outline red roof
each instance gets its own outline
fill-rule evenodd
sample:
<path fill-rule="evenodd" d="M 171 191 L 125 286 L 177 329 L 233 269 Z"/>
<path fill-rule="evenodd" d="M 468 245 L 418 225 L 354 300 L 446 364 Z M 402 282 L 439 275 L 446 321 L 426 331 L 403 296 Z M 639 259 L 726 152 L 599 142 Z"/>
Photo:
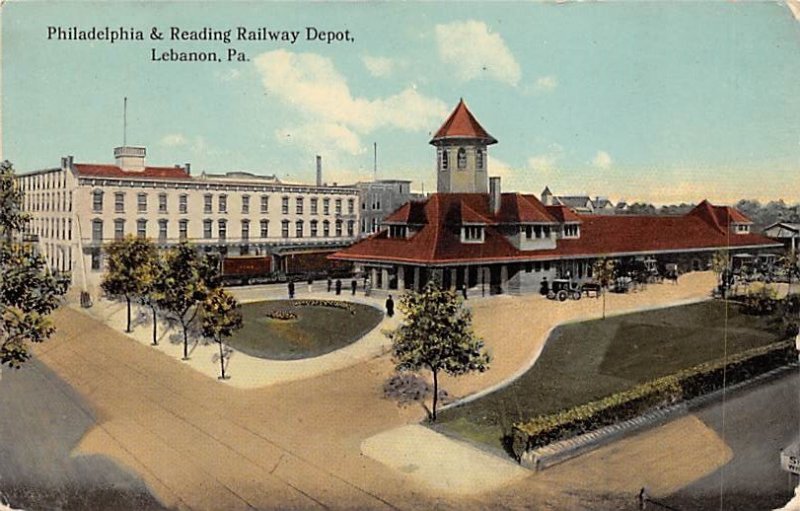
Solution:
<path fill-rule="evenodd" d="M 146 167 L 141 171 L 125 171 L 116 165 L 102 164 L 74 164 L 80 176 L 95 177 L 118 178 L 127 178 L 132 179 L 139 178 L 162 179 L 190 179 L 191 175 L 183 168 L 179 167 Z"/>
<path fill-rule="evenodd" d="M 545 207 L 533 195 L 503 194 L 500 212 L 496 216 L 490 211 L 488 194 L 434 194 L 425 202 L 410 203 L 404 215 L 409 218 L 413 215 L 421 227 L 409 238 L 388 238 L 386 230 L 333 255 L 334 259 L 369 261 L 390 261 L 422 264 L 473 263 L 496 261 L 550 260 L 568 258 L 694 250 L 711 250 L 727 247 L 777 247 L 776 242 L 755 233 L 739 234 L 722 229 L 717 214 L 721 211 L 732 218 L 748 219 L 734 209 L 702 204 L 684 216 L 578 215 L 564 207 Z M 516 224 L 533 221 L 554 223 L 580 222 L 580 238 L 557 239 L 556 248 L 524 251 L 515 248 L 497 224 Z M 476 216 L 487 218 L 484 243 L 461 243 L 460 227 Z"/>
<path fill-rule="evenodd" d="M 480 124 L 469 110 L 462 98 L 452 113 L 436 133 L 430 143 L 434 144 L 439 141 L 445 139 L 461 139 L 465 138 L 474 139 L 481 139 L 487 144 L 494 144 L 498 141 L 488 133 Z"/>

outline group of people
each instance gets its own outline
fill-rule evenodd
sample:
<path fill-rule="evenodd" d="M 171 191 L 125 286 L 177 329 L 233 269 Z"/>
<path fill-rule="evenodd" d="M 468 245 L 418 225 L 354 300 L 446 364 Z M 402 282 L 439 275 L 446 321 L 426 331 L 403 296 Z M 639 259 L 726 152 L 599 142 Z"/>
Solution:
<path fill-rule="evenodd" d="M 333 289 L 336 295 L 341 295 L 343 285 L 341 279 L 333 280 L 329 275 L 327 278 L 327 292 L 330 293 Z M 391 318 L 394 314 L 394 302 L 390 294 L 385 303 L 386 313 Z M 294 280 L 289 280 L 287 286 L 289 299 L 294 299 L 296 291 L 296 285 Z M 371 289 L 369 277 L 364 276 L 364 288 L 365 296 L 369 296 Z M 355 296 L 357 291 L 358 285 L 357 279 L 353 278 L 350 283 L 351 295 Z M 309 277 L 307 282 L 308 286 L 308 292 L 312 293 L 314 281 L 312 277 Z M 463 295 L 466 299 L 466 288 Z"/>

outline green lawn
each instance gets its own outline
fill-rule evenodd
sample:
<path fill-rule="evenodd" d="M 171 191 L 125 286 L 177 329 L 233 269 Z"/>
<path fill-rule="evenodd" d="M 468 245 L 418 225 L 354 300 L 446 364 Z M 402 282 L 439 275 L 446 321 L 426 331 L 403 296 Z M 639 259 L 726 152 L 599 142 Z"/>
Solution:
<path fill-rule="evenodd" d="M 383 312 L 363 304 L 351 303 L 354 313 L 344 309 L 320 306 L 309 306 L 295 307 L 289 299 L 242 304 L 243 328 L 236 332 L 229 342 L 234 349 L 255 357 L 282 360 L 291 360 L 315 357 L 334 351 L 353 343 L 377 325 L 383 317 Z M 295 320 L 285 321 L 267 318 L 266 313 L 274 310 L 284 310 L 293 312 L 299 317 Z"/>
<path fill-rule="evenodd" d="M 601 398 L 639 383 L 674 373 L 678 370 L 723 357 L 724 351 L 725 304 L 719 300 L 612 317 L 606 319 L 564 325 L 554 331 L 535 365 L 519 379 L 507 387 L 463 406 L 443 411 L 440 415 L 438 428 L 446 433 L 482 443 L 493 448 L 503 448 L 503 437 L 510 433 L 513 423 L 552 413 Z M 727 341 L 729 354 L 774 342 L 783 338 L 784 329 L 778 317 L 744 315 L 732 304 L 727 315 Z M 534 321 L 535 314 L 525 321 Z"/>

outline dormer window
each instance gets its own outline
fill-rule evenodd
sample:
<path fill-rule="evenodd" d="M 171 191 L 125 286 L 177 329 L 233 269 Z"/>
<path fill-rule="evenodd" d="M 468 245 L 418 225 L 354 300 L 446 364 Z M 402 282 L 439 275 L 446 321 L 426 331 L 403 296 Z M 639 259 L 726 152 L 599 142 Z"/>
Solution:
<path fill-rule="evenodd" d="M 736 234 L 748 234 L 750 231 L 750 225 L 746 224 L 733 224 L 733 229 Z"/>
<path fill-rule="evenodd" d="M 408 230 L 407 231 L 407 226 L 403 225 L 390 225 L 389 227 L 388 236 L 391 238 L 406 238 Z"/>
<path fill-rule="evenodd" d="M 579 226 L 575 224 L 567 224 L 569 225 L 564 225 L 563 230 L 563 236 L 566 238 L 575 238 L 579 237 Z"/>
<path fill-rule="evenodd" d="M 458 149 L 457 156 L 457 166 L 459 170 L 462 170 L 466 168 L 467 164 L 466 150 L 463 147 Z"/>
<path fill-rule="evenodd" d="M 484 243 L 484 226 L 461 226 L 461 243 Z"/>

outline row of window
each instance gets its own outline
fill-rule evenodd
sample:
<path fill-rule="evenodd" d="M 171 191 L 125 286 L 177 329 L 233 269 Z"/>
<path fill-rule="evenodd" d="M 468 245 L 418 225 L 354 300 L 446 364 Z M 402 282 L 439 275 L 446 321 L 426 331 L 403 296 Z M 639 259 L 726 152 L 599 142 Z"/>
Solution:
<path fill-rule="evenodd" d="M 463 170 L 467 168 L 467 153 L 465 148 L 462 147 L 457 150 L 457 167 L 459 170 Z M 475 154 L 476 161 L 475 163 L 476 169 L 483 170 L 485 166 L 485 150 L 482 148 L 477 148 Z M 447 170 L 450 168 L 449 155 L 449 151 L 443 148 L 440 152 L 440 170 Z"/>
<path fill-rule="evenodd" d="M 72 219 L 62 218 L 34 218 L 28 225 L 26 229 L 26 233 L 38 235 L 41 238 L 48 238 L 64 240 L 72 240 Z"/>
<path fill-rule="evenodd" d="M 95 218 L 92 222 L 92 241 L 101 243 L 103 239 L 103 221 Z M 125 219 L 114 219 L 114 239 L 122 239 L 125 235 Z M 168 237 L 168 227 L 169 221 L 161 218 L 158 222 L 158 241 L 166 241 Z M 228 227 L 228 220 L 221 219 L 216 222 L 218 239 L 223 240 L 227 239 Z M 213 233 L 214 221 L 206 218 L 203 222 L 203 239 L 213 239 Z M 147 219 L 137 219 L 136 224 L 136 236 L 143 238 L 147 237 Z M 184 219 L 178 221 L 179 231 L 179 240 L 188 240 L 188 220 Z M 247 241 L 250 237 L 250 220 L 242 220 L 241 225 L 241 238 Z M 269 238 L 269 220 L 260 220 L 260 238 Z M 295 237 L 300 238 L 305 236 L 304 220 L 296 220 L 295 225 Z M 319 223 L 316 219 L 309 222 L 310 226 L 309 237 L 319 237 Z M 285 219 L 281 221 L 282 227 L 281 234 L 282 238 L 288 238 L 290 230 L 290 221 Z M 322 224 L 322 237 L 331 237 L 330 222 L 326 219 Z M 343 224 L 342 220 L 335 220 L 335 236 L 339 237 L 343 236 Z M 354 221 L 347 221 L 347 236 L 354 237 Z M 71 220 L 70 222 L 70 240 L 71 238 Z"/>
<path fill-rule="evenodd" d="M 62 188 L 66 188 L 66 172 L 49 172 L 40 174 L 19 177 L 20 188 L 24 191 L 41 190 L 47 189 Z"/>
<path fill-rule="evenodd" d="M 104 190 L 94 190 L 92 194 L 92 208 L 94 212 L 102 212 L 104 204 Z M 116 213 L 125 213 L 125 192 L 114 192 L 114 209 Z M 142 192 L 137 194 L 137 212 L 143 213 L 148 211 L 148 193 Z M 217 213 L 228 213 L 228 196 L 223 194 L 217 196 Z M 181 194 L 178 198 L 178 214 L 188 214 L 188 194 Z M 168 195 L 161 192 L 158 196 L 158 213 L 168 213 Z M 210 194 L 204 194 L 203 214 L 211 214 L 213 210 L 214 195 Z M 243 195 L 241 203 L 241 214 L 250 214 L 250 195 Z M 260 210 L 261 214 L 269 212 L 269 195 L 260 195 Z M 295 213 L 304 215 L 304 197 L 295 197 Z M 311 214 L 318 214 L 319 199 L 313 196 L 309 201 Z M 282 199 L 282 214 L 289 214 L 290 204 L 290 198 L 285 196 Z M 330 215 L 330 199 L 325 197 L 322 201 L 323 215 Z M 334 199 L 335 214 L 342 214 L 343 199 Z M 347 201 L 348 214 L 354 214 L 355 200 L 351 198 Z"/>
<path fill-rule="evenodd" d="M 72 207 L 73 197 L 72 192 L 60 191 L 54 192 L 41 192 L 26 194 L 24 196 L 23 203 L 26 211 L 36 212 L 43 211 L 72 211 Z"/>

